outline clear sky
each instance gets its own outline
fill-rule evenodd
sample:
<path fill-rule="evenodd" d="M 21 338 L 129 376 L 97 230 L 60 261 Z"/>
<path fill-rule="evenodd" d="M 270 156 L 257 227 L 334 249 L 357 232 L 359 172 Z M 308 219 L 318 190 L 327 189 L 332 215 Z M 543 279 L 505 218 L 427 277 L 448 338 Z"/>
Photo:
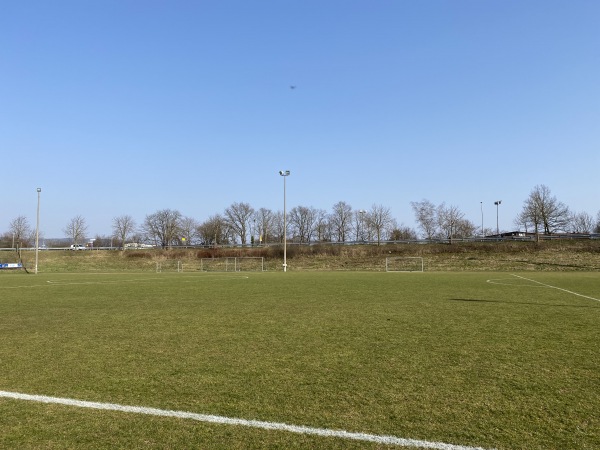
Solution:
<path fill-rule="evenodd" d="M 426 200 L 459 207 L 478 226 L 483 205 L 485 227 L 496 228 L 496 200 L 503 200 L 499 210 L 500 230 L 514 229 L 513 221 L 533 187 L 542 183 L 574 211 L 595 215 L 600 209 L 600 3 L 596 0 L 486 0 L 363 0 L 258 0 L 181 1 L 135 0 L 68 1 L 24 0 L 1 2 L 0 15 L 0 232 L 7 231 L 10 220 L 24 214 L 35 227 L 37 188 L 41 188 L 41 230 L 46 237 L 64 237 L 63 228 L 77 214 L 86 218 L 91 236 L 111 234 L 112 217 L 129 214 L 140 224 L 148 214 L 167 207 L 202 221 L 236 202 L 246 202 L 257 208 L 283 209 L 283 182 L 278 170 L 291 170 L 287 183 L 287 205 L 328 209 L 343 200 L 356 209 L 368 209 L 374 204 L 388 206 L 399 223 L 415 227 L 410 201 Z"/>

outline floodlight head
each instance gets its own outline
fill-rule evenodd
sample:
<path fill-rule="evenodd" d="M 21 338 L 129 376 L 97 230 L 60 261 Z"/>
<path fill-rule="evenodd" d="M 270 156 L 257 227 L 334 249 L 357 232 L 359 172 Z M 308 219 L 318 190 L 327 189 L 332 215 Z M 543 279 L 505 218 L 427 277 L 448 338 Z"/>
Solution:
<path fill-rule="evenodd" d="M 41 188 L 37 188 L 37 192 L 40 193 L 41 192 Z"/>
<path fill-rule="evenodd" d="M 290 172 L 289 170 L 284 171 L 283 170 L 279 171 L 279 173 L 281 176 L 287 176 L 291 173 Z"/>

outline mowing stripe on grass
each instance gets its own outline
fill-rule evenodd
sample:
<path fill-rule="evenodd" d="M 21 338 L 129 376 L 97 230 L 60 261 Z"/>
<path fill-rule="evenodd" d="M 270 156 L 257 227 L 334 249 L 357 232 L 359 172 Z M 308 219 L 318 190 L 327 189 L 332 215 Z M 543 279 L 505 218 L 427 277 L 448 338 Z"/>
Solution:
<path fill-rule="evenodd" d="M 600 299 L 595 298 L 590 296 L 588 296 L 575 292 L 562 288 L 550 285 L 534 280 L 527 278 L 514 274 L 513 275 L 513 276 L 527 281 L 539 284 L 546 287 L 559 290 L 570 294 L 588 299 L 595 301 L 600 302 Z"/>
<path fill-rule="evenodd" d="M 160 282 L 170 281 L 170 279 L 163 276 L 155 277 L 132 279 L 105 280 L 83 281 L 48 280 L 46 280 L 47 285 L 56 286 L 87 285 L 101 285 L 127 283 L 136 283 L 162 281 Z M 237 275 L 203 275 L 178 275 L 177 277 L 178 281 L 186 283 L 187 282 L 205 281 L 224 280 L 244 280 L 249 279 L 249 276 Z"/>
<path fill-rule="evenodd" d="M 395 436 L 378 435 L 300 426 L 281 423 L 242 419 L 180 411 L 166 410 L 144 407 L 85 401 L 73 399 L 44 396 L 4 391 L 0 391 L 0 397 L 22 400 L 65 405 L 86 408 L 133 413 L 193 420 L 218 424 L 243 426 L 262 429 L 338 438 L 383 444 L 444 450 L 485 450 L 483 448 L 395 437 Z"/>
<path fill-rule="evenodd" d="M 0 290 L 9 289 L 23 289 L 51 287 L 59 287 L 77 285 L 112 285 L 124 283 L 170 282 L 171 279 L 167 276 L 150 277 L 131 279 L 103 280 L 91 281 L 46 280 L 46 283 L 38 284 L 23 285 L 9 286 L 0 286 Z M 194 275 L 182 275 L 176 274 L 178 282 L 183 283 L 201 282 L 205 281 L 240 280 L 246 280 L 250 278 L 249 276 L 241 275 L 200 274 Z M 103 273 L 101 274 L 79 274 L 82 275 L 108 275 L 113 276 L 121 274 L 109 274 Z"/>

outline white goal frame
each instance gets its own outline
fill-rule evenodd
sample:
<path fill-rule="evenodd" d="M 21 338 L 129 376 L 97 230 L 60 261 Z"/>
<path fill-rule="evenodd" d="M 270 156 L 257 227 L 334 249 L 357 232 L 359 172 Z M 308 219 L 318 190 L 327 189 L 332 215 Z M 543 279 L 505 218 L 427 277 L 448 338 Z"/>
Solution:
<path fill-rule="evenodd" d="M 220 257 L 218 258 L 201 258 L 199 262 L 197 260 L 188 262 L 179 260 L 165 260 L 156 262 L 156 273 L 167 272 L 195 272 L 199 271 L 204 272 L 239 272 L 244 271 L 265 272 L 264 257 Z"/>
<path fill-rule="evenodd" d="M 394 257 L 386 257 L 385 266 L 385 272 L 424 272 L 424 262 L 423 257 L 408 257 L 396 256 Z M 398 270 L 393 263 L 395 261 L 407 261 L 406 269 Z"/>
<path fill-rule="evenodd" d="M 177 260 L 166 260 L 162 261 L 156 261 L 156 272 L 159 273 L 163 272 L 163 270 L 166 272 L 178 272 L 178 273 L 183 271 L 183 265 L 181 261 Z"/>
<path fill-rule="evenodd" d="M 200 263 L 200 271 L 207 272 L 235 272 L 248 271 L 263 272 L 265 271 L 264 264 L 264 257 L 219 257 L 217 258 L 201 258 Z"/>

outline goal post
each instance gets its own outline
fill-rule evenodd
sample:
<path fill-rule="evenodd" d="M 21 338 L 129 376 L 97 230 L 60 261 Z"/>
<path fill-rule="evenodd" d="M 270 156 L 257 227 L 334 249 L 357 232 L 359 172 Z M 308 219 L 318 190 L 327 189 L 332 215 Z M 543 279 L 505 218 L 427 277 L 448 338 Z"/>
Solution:
<path fill-rule="evenodd" d="M 264 257 L 222 257 L 218 258 L 201 258 L 200 270 L 207 272 L 239 272 L 243 271 L 264 272 Z"/>
<path fill-rule="evenodd" d="M 185 272 L 196 272 L 264 272 L 264 257 L 221 257 L 219 258 L 202 258 L 198 260 L 164 260 L 156 262 L 156 273 L 167 272 L 176 272 L 180 273 Z"/>
<path fill-rule="evenodd" d="M 156 261 L 156 273 L 167 272 L 182 272 L 183 270 L 182 266 L 182 262 L 178 260 L 165 260 L 161 261 Z"/>
<path fill-rule="evenodd" d="M 385 266 L 386 272 L 424 272 L 424 261 L 422 257 L 404 257 L 399 256 L 395 257 L 386 257 Z"/>

